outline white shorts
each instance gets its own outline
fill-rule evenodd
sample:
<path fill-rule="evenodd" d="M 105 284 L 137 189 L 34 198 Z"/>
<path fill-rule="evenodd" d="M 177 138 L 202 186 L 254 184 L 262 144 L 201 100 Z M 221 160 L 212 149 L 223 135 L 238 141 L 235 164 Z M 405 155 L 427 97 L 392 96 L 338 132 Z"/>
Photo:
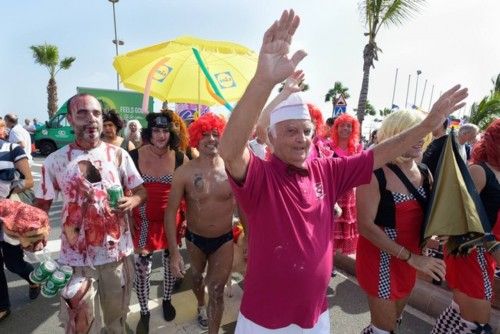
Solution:
<path fill-rule="evenodd" d="M 293 324 L 286 327 L 275 329 L 269 329 L 261 326 L 255 323 L 243 316 L 241 312 L 239 314 L 236 327 L 235 334 L 330 334 L 330 321 L 329 312 L 328 310 L 323 313 L 319 317 L 317 322 L 313 328 L 309 328 L 305 329 Z"/>

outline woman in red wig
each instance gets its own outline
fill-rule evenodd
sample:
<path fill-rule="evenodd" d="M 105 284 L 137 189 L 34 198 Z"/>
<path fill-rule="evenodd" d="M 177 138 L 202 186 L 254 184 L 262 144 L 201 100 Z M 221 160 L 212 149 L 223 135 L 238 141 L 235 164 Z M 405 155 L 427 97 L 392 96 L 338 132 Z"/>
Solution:
<path fill-rule="evenodd" d="M 322 113 L 320 109 L 315 105 L 308 103 L 307 105 L 311 119 L 315 127 L 315 134 L 312 143 L 309 159 L 324 158 L 333 156 L 333 151 L 330 144 L 329 135 L 327 128 L 323 119 Z"/>
<path fill-rule="evenodd" d="M 338 200 L 337 204 L 341 207 L 342 213 L 336 221 L 334 233 L 335 248 L 345 254 L 351 254 L 355 253 L 358 237 L 356 205 L 355 194 L 355 187 L 342 195 Z M 362 148 L 359 143 L 360 135 L 360 126 L 357 119 L 347 114 L 343 114 L 336 119 L 331 132 L 331 145 L 334 156 L 341 157 L 349 156 L 360 152 Z"/>

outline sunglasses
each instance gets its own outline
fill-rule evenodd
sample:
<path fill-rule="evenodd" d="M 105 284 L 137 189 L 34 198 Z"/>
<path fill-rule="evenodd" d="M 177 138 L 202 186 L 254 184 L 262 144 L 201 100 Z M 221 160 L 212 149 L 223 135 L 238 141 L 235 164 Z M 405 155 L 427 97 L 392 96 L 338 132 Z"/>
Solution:
<path fill-rule="evenodd" d="M 168 118 L 164 116 L 158 116 L 151 122 L 150 123 L 150 127 L 167 128 L 168 128 L 170 123 Z"/>

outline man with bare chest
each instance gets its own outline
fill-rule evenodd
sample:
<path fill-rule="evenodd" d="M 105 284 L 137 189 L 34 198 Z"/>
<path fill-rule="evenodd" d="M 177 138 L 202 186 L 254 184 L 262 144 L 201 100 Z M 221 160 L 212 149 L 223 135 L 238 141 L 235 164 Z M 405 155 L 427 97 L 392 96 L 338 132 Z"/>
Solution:
<path fill-rule="evenodd" d="M 186 163 L 175 171 L 169 199 L 169 205 L 165 212 L 165 221 L 171 259 L 171 271 L 177 277 L 183 277 L 184 265 L 179 251 L 176 245 L 175 215 L 183 197 L 187 206 L 186 217 L 187 223 L 186 242 L 191 261 L 193 284 L 193 291 L 198 301 L 198 324 L 204 329 L 208 328 L 208 333 L 218 333 L 224 306 L 223 291 L 231 270 L 233 258 L 233 251 L 232 218 L 235 207 L 235 203 L 225 170 L 224 164 L 218 153 L 218 145 L 225 123 L 220 117 L 212 114 L 205 114 L 189 126 L 190 145 L 199 151 L 199 157 Z M 208 305 L 208 317 L 205 302 L 204 285 L 208 287 L 209 300 Z M 204 280 L 202 274 L 207 266 L 207 273 Z"/>

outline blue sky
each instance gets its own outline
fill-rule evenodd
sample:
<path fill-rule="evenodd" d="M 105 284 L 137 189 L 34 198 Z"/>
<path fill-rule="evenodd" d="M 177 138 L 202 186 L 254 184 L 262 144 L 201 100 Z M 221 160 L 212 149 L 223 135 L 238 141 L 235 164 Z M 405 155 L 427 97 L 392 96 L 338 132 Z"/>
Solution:
<path fill-rule="evenodd" d="M 160 0 L 120 0 L 116 5 L 118 37 L 126 42 L 118 51 L 122 53 L 185 35 L 237 42 L 258 51 L 264 29 L 287 8 L 294 8 L 302 20 L 292 48 L 304 48 L 309 54 L 300 67 L 306 71 L 306 80 L 310 87 L 307 98 L 321 107 L 325 115 L 331 113 L 331 105 L 323 102 L 325 94 L 335 81 L 342 81 L 349 89 L 348 110 L 356 106 L 362 77 L 362 50 L 366 42 L 363 24 L 358 13 L 358 1 L 352 0 L 251 0 L 174 1 Z M 429 0 L 420 14 L 400 27 L 381 30 L 377 43 L 382 50 L 371 76 L 369 98 L 377 109 L 390 106 L 394 82 L 395 69 L 399 68 L 395 105 L 404 106 L 409 73 L 412 77 L 408 102 L 413 102 L 415 94 L 415 71 L 421 69 L 417 99 L 417 104 L 421 102 L 424 83 L 428 80 L 422 107 L 428 109 L 431 89 L 435 85 L 433 101 L 444 90 L 457 82 L 470 88 L 467 108 L 488 93 L 492 86 L 491 78 L 500 73 L 500 52 L 498 15 L 500 11 L 500 0 L 469 1 L 465 0 Z M 108 0 L 25 0 L 21 1 L 2 1 L 0 8 L 2 13 L 0 41 L 1 45 L 0 58 L 2 68 L 0 116 L 10 111 L 24 117 L 47 120 L 46 101 L 47 70 L 34 63 L 29 46 L 46 42 L 59 46 L 61 57 L 72 56 L 77 58 L 71 69 L 58 73 L 59 104 L 75 93 L 77 86 L 115 89 L 116 79 L 112 61 L 115 56 L 112 5 Z M 161 103 L 155 101 L 157 109 Z"/>

